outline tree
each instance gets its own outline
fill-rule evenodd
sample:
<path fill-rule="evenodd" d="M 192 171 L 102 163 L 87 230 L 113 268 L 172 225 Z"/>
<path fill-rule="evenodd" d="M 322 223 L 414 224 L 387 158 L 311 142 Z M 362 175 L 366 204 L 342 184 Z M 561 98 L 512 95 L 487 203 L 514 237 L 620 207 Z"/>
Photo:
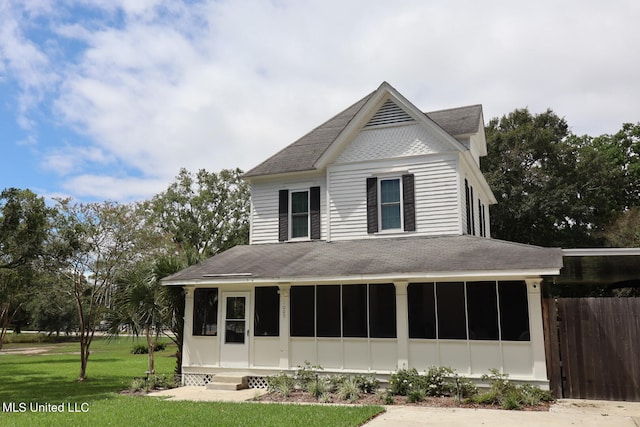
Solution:
<path fill-rule="evenodd" d="M 185 265 L 176 257 L 162 255 L 152 259 L 142 260 L 119 276 L 113 298 L 113 303 L 107 318 L 110 325 L 109 334 L 116 337 L 121 331 L 119 326 L 124 325 L 136 336 L 143 334 L 146 338 L 148 350 L 148 374 L 155 374 L 154 359 L 155 343 L 153 338 L 155 330 L 156 335 L 167 328 L 172 332 L 166 335 L 178 346 L 176 372 L 180 373 L 181 363 L 181 349 L 184 319 L 184 296 L 181 288 L 169 288 L 161 286 L 160 280 L 165 277 L 182 269 Z"/>
<path fill-rule="evenodd" d="M 25 305 L 25 309 L 27 313 L 30 327 L 53 334 L 59 335 L 62 332 L 66 334 L 70 333 L 78 328 L 78 322 L 75 304 L 64 285 L 64 280 L 57 272 L 39 270 L 36 279 L 38 283 L 37 291 L 33 291 Z"/>
<path fill-rule="evenodd" d="M 65 278 L 67 290 L 75 302 L 78 315 L 80 342 L 80 357 L 81 365 L 78 381 L 86 380 L 86 370 L 90 352 L 90 346 L 94 336 L 96 327 L 105 315 L 107 307 L 111 304 L 111 296 L 116 277 L 123 271 L 127 270 L 132 264 L 154 250 L 157 244 L 152 237 L 147 235 L 149 229 L 142 216 L 138 215 L 134 206 L 117 204 L 112 202 L 81 204 L 73 204 L 68 200 L 59 200 L 59 215 L 57 225 L 56 246 L 60 248 L 59 271 Z"/>
<path fill-rule="evenodd" d="M 184 268 L 239 244 L 248 244 L 249 230 L 249 208 L 250 202 L 248 185 L 241 178 L 242 173 L 240 169 L 222 170 L 218 174 L 201 170 L 194 174 L 182 168 L 178 175 L 165 191 L 155 196 L 146 206 L 149 217 L 148 221 L 157 225 L 175 243 L 176 255 L 162 257 L 156 260 L 154 267 L 154 277 L 159 280 Z M 182 288 L 162 287 L 163 304 L 168 308 L 164 322 L 173 332 L 171 336 L 178 348 L 176 373 L 180 373 L 182 353 L 184 314 L 184 292 Z"/>
<path fill-rule="evenodd" d="M 156 327 L 162 328 L 162 314 L 163 308 L 160 296 L 159 284 L 151 275 L 151 267 L 148 261 L 142 260 L 121 273 L 117 280 L 116 288 L 113 294 L 112 302 L 107 319 L 110 326 L 108 331 L 110 335 L 115 336 L 119 334 L 121 325 L 126 325 L 135 336 L 144 335 L 147 343 L 148 353 L 148 374 L 155 374 L 154 356 L 155 344 L 153 338 Z"/>
<path fill-rule="evenodd" d="M 38 197 L 29 190 L 11 188 L 3 190 L 0 194 L 0 349 L 2 348 L 8 327 L 18 313 L 24 302 L 24 298 L 31 282 L 31 263 L 43 254 L 45 241 L 49 228 L 49 221 L 53 211 L 46 207 L 43 198 Z"/>
<path fill-rule="evenodd" d="M 485 130 L 489 155 L 483 160 L 482 169 L 498 201 L 497 205 L 492 207 L 491 218 L 492 236 L 501 239 L 545 246 L 580 247 L 604 245 L 600 231 L 636 200 L 638 191 L 637 154 L 629 160 L 628 154 L 634 140 L 628 136 L 636 130 L 632 127 L 614 137 L 604 136 L 597 138 L 587 136 L 577 137 L 570 132 L 566 121 L 550 110 L 533 116 L 527 109 L 518 109 L 499 119 L 492 119 Z"/>
<path fill-rule="evenodd" d="M 238 169 L 230 170 L 222 170 L 218 174 L 201 170 L 194 174 L 182 168 L 178 175 L 165 192 L 156 195 L 148 205 L 153 220 L 165 232 L 169 234 L 179 250 L 184 253 L 190 265 L 236 245 L 248 243 L 249 220 L 249 187 L 241 178 L 242 171 Z"/>
<path fill-rule="evenodd" d="M 636 206 L 626 211 L 619 215 L 615 222 L 606 228 L 602 234 L 606 241 L 608 246 L 613 247 L 640 247 L 640 206 Z"/>

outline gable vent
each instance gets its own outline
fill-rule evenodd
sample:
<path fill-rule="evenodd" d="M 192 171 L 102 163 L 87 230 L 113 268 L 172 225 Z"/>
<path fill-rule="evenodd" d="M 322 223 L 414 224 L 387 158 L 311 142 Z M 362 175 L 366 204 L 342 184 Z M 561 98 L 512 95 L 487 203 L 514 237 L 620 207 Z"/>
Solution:
<path fill-rule="evenodd" d="M 414 119 L 391 100 L 387 100 L 365 126 L 365 127 L 380 126 L 414 121 Z"/>

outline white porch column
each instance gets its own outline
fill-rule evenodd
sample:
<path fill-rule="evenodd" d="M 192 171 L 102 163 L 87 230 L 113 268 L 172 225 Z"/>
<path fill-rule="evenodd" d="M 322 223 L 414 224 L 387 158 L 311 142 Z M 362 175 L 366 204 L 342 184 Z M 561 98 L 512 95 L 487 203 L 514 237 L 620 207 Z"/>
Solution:
<path fill-rule="evenodd" d="M 541 279 L 526 279 L 527 289 L 529 314 L 530 334 L 532 348 L 533 366 L 533 377 L 537 380 L 547 381 L 547 375 L 544 341 L 543 321 L 541 299 Z"/>
<path fill-rule="evenodd" d="M 191 287 L 184 287 L 185 297 L 185 312 L 183 322 L 183 339 L 182 362 L 183 367 L 190 365 L 190 360 L 189 347 L 188 343 L 191 339 L 193 332 L 193 323 L 194 301 L 194 292 L 195 288 Z"/>
<path fill-rule="evenodd" d="M 290 327 L 289 329 L 290 321 L 290 290 L 291 286 L 290 283 L 279 283 L 280 307 L 279 337 L 280 339 L 280 361 L 279 365 L 280 369 L 289 369 L 289 341 Z"/>
<path fill-rule="evenodd" d="M 408 315 L 408 304 L 407 295 L 408 281 L 398 281 L 394 282 L 396 298 L 397 352 L 397 369 L 408 368 L 409 366 L 408 356 L 409 350 Z"/>

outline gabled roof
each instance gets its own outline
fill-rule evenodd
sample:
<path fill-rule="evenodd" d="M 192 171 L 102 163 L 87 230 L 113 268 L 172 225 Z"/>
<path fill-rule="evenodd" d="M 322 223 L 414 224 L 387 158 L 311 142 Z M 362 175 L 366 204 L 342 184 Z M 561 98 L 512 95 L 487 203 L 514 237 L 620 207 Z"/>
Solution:
<path fill-rule="evenodd" d="M 279 152 L 244 174 L 245 178 L 265 175 L 309 171 L 315 170 L 314 165 L 336 140 L 354 118 L 374 95 L 383 88 L 391 87 L 384 82 L 379 89 L 371 93 L 313 130 Z M 466 135 L 477 132 L 482 115 L 482 105 L 477 105 L 430 112 L 424 114 L 451 136 Z"/>
<path fill-rule="evenodd" d="M 300 281 L 354 279 L 365 280 L 383 276 L 404 277 L 437 277 L 490 276 L 494 274 L 558 274 L 562 264 L 562 253 L 560 248 L 547 248 L 472 236 L 452 236 L 448 237 L 422 237 L 355 240 L 351 241 L 282 243 L 237 246 L 164 279 L 165 285 L 183 285 L 191 283 L 218 283 L 230 280 L 259 281 Z"/>

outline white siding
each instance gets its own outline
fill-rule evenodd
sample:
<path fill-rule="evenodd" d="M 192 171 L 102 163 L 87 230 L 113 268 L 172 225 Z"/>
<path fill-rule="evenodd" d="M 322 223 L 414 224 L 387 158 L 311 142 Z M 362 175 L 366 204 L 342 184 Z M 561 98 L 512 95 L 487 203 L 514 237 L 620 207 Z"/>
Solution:
<path fill-rule="evenodd" d="M 448 143 L 441 141 L 419 124 L 391 126 L 373 129 L 362 129 L 339 156 L 333 164 L 340 164 L 363 161 L 397 158 L 445 152 L 450 151 L 451 147 Z"/>
<path fill-rule="evenodd" d="M 280 181 L 265 183 L 255 183 L 252 185 L 251 198 L 251 229 L 250 244 L 270 243 L 274 243 L 278 242 L 278 192 L 282 189 L 287 189 L 291 191 L 308 189 L 315 186 L 320 186 L 321 239 L 326 239 L 327 228 L 326 221 L 326 187 L 324 177 L 315 179 L 284 181 Z"/>
<path fill-rule="evenodd" d="M 463 234 L 467 234 L 467 219 L 466 198 L 465 179 L 467 180 L 470 188 L 473 188 L 473 197 L 470 201 L 473 207 L 472 212 L 474 216 L 475 235 L 480 236 L 480 214 L 478 200 L 485 206 L 485 229 L 486 237 L 490 237 L 490 229 L 489 225 L 490 221 L 489 206 L 490 206 L 488 194 L 484 193 L 479 183 L 472 175 L 462 171 L 460 175 L 460 209 L 461 215 L 460 215 Z"/>
<path fill-rule="evenodd" d="M 337 167 L 328 172 L 330 196 L 330 214 L 331 240 L 341 240 L 371 237 L 367 232 L 366 191 L 366 178 L 373 176 L 390 176 L 394 174 L 411 173 L 415 175 L 416 231 L 410 235 L 459 235 L 459 210 L 457 194 L 457 183 L 456 160 L 454 155 L 444 156 L 439 155 L 405 159 L 401 162 L 378 162 L 346 167 Z M 398 232 L 392 235 L 398 236 Z"/>

